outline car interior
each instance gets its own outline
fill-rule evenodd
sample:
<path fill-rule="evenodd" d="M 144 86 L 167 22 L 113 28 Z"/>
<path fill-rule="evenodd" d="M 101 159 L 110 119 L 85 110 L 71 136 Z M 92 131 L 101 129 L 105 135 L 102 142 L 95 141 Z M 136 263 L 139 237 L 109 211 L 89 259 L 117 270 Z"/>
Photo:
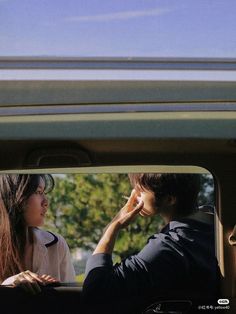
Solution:
<path fill-rule="evenodd" d="M 215 220 L 216 253 L 221 273 L 221 292 L 223 300 L 230 300 L 228 305 L 216 303 L 218 313 L 236 313 L 236 210 L 235 188 L 236 166 L 236 64 L 235 60 L 223 59 L 92 58 L 22 58 L 6 57 L 0 59 L 0 173 L 96 173 L 117 172 L 121 173 L 136 172 L 209 172 L 214 176 L 216 208 Z M 12 313 L 22 312 L 27 313 L 87 313 L 81 299 L 81 287 L 70 284 L 57 287 L 47 287 L 39 296 L 29 296 L 19 289 L 0 286 L 0 295 L 3 306 L 11 309 Z M 156 307 L 147 309 L 145 313 L 192 313 L 185 303 L 182 307 L 165 302 L 164 309 Z M 208 313 L 202 309 L 195 313 Z"/>

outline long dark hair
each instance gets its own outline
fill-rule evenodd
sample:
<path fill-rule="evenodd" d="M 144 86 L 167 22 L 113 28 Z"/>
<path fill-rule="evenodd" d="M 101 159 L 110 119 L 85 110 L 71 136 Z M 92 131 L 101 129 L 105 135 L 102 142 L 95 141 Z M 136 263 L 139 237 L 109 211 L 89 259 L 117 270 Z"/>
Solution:
<path fill-rule="evenodd" d="M 46 193 L 52 190 L 54 186 L 54 180 L 51 175 L 41 174 L 11 174 L 7 175 L 0 175 L 0 249 L 0 282 L 4 281 L 7 278 L 24 270 L 23 262 L 26 240 L 26 231 L 27 227 L 24 218 L 23 212 L 27 200 L 37 189 L 40 182 L 40 178 L 42 178 L 45 184 L 45 191 Z"/>

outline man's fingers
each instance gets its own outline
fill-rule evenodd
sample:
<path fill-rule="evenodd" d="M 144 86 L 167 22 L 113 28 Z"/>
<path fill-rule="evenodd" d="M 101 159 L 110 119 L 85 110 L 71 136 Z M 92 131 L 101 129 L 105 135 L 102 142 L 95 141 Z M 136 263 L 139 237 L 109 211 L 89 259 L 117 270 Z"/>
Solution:
<path fill-rule="evenodd" d="M 120 222 L 122 226 L 123 227 L 127 227 L 130 223 L 131 222 L 132 222 L 142 209 L 144 204 L 142 203 L 144 202 L 140 202 L 134 209 L 133 207 L 133 210 L 128 212 L 123 218 Z"/>
<path fill-rule="evenodd" d="M 137 214 L 143 209 L 144 203 L 143 201 L 140 201 L 133 210 L 132 213 L 133 211 L 136 215 Z"/>
<path fill-rule="evenodd" d="M 127 214 L 127 217 L 132 218 L 134 218 L 142 209 L 144 204 L 142 200 L 134 209 Z"/>
<path fill-rule="evenodd" d="M 129 198 L 126 204 L 126 205 L 130 206 L 133 205 L 136 199 L 137 195 L 137 193 L 135 189 L 133 189 Z"/>

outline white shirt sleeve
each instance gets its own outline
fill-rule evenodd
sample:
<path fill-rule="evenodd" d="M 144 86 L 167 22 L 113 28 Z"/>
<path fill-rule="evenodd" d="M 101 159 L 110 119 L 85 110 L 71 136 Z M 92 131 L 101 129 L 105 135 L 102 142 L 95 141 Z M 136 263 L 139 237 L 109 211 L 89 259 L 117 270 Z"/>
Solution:
<path fill-rule="evenodd" d="M 16 278 L 19 274 L 15 274 L 17 275 L 14 275 L 5 279 L 1 284 L 2 285 L 13 285 L 13 281 L 14 282 Z"/>

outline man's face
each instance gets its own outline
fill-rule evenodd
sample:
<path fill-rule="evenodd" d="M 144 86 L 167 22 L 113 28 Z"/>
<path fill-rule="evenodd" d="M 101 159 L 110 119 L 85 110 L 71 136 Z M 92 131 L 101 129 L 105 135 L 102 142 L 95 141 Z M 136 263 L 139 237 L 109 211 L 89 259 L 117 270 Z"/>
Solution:
<path fill-rule="evenodd" d="M 153 192 L 139 187 L 140 186 L 136 186 L 135 189 L 136 190 L 138 195 L 137 200 L 138 202 L 143 201 L 144 205 L 142 210 L 141 210 L 139 214 L 142 216 L 146 217 L 147 216 L 152 216 L 157 214 L 158 212 L 155 203 L 155 196 Z"/>

